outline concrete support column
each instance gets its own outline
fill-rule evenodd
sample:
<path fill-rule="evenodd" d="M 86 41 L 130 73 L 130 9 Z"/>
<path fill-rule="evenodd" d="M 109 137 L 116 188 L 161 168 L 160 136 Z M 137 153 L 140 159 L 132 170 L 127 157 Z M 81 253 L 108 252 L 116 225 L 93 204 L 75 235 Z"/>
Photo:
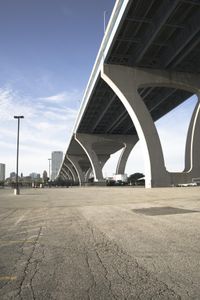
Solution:
<path fill-rule="evenodd" d="M 61 176 L 64 180 L 68 180 L 69 178 L 68 174 L 65 174 L 63 170 L 60 174 Z"/>
<path fill-rule="evenodd" d="M 194 94 L 199 94 L 200 90 L 200 75 L 194 74 L 157 70 L 132 68 L 123 66 L 109 65 L 104 65 L 100 75 L 112 89 L 121 101 L 127 110 L 132 120 L 137 132 L 139 138 L 141 142 L 144 154 L 145 166 L 146 187 L 161 186 L 168 186 L 171 184 L 175 184 L 183 178 L 189 178 L 186 173 L 170 173 L 166 171 L 160 140 L 156 128 L 149 112 L 138 92 L 138 88 L 151 87 L 168 87 L 185 90 L 189 91 Z M 198 174 L 194 170 L 199 170 L 200 151 L 199 130 L 200 132 L 199 117 L 199 106 L 198 104 L 192 118 L 188 134 L 186 150 L 186 171 L 193 170 L 193 174 Z"/>
<path fill-rule="evenodd" d="M 104 166 L 107 161 L 110 157 L 110 155 L 105 155 L 107 156 L 103 155 L 105 156 L 98 156 L 100 161 L 100 165 L 103 170 L 103 168 Z M 85 176 L 85 182 L 88 182 L 91 172 L 93 171 L 92 168 L 89 168 L 86 173 Z"/>
<path fill-rule="evenodd" d="M 132 144 L 123 143 L 125 144 L 125 145 L 121 153 L 117 166 L 116 170 L 116 174 L 124 174 L 127 161 L 131 151 L 132 151 L 132 150 L 134 146 L 137 142 L 138 141 L 138 137 L 136 136 L 134 136 L 135 140 L 135 144 L 134 142 L 134 140 Z"/>
<path fill-rule="evenodd" d="M 63 164 L 63 166 L 65 170 L 69 170 L 69 171 L 71 174 L 74 182 L 78 182 L 78 178 L 76 173 L 73 169 L 73 168 L 69 163 L 65 161 Z"/>
<path fill-rule="evenodd" d="M 71 174 L 70 173 L 68 169 L 62 168 L 62 173 L 66 180 L 69 180 L 74 181 Z"/>
<path fill-rule="evenodd" d="M 145 167 L 146 170 L 145 175 L 146 180 L 145 181 L 146 187 L 161 186 L 169 186 L 170 180 L 165 168 L 163 155 L 159 137 L 156 128 L 149 112 L 138 92 L 139 84 L 138 80 L 138 76 L 142 77 L 141 76 L 136 69 L 131 68 L 122 66 L 108 65 L 104 65 L 101 76 L 112 89 L 116 94 L 123 104 L 127 110 L 133 122 L 142 145 L 143 151 L 144 151 Z"/>
<path fill-rule="evenodd" d="M 93 136 L 82 134 L 76 134 L 75 138 L 76 140 L 81 146 L 83 148 L 89 159 L 93 170 L 94 176 L 94 180 L 97 181 L 103 181 L 102 167 L 99 160 L 97 155 L 92 147 L 93 142 L 92 137 Z"/>
<path fill-rule="evenodd" d="M 185 168 L 184 172 L 191 173 L 191 177 L 200 177 L 200 93 L 198 93 L 198 101 L 194 110 L 190 123 L 188 131 L 186 144 L 185 161 Z"/>
<path fill-rule="evenodd" d="M 79 181 L 79 184 L 82 185 L 82 183 L 86 182 L 85 181 L 83 172 L 79 164 L 79 161 L 80 157 L 73 155 L 66 155 L 67 158 L 71 163 L 74 167 L 77 173 Z"/>
<path fill-rule="evenodd" d="M 104 166 L 110 157 L 110 155 L 98 155 L 98 157 L 101 167 L 102 170 Z"/>
<path fill-rule="evenodd" d="M 86 173 L 85 176 L 85 182 L 88 182 L 89 180 L 90 175 L 92 171 L 92 168 L 89 168 Z"/>

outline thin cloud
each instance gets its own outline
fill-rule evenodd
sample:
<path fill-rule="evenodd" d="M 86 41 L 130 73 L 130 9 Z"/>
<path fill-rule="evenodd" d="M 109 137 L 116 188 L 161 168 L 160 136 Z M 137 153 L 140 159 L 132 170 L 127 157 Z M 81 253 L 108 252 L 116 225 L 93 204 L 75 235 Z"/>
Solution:
<path fill-rule="evenodd" d="M 13 116 L 18 114 L 23 115 L 25 115 L 29 117 L 33 115 L 34 110 L 30 103 L 22 97 L 16 92 L 11 89 L 11 88 L 6 87 L 4 88 L 0 88 L 0 115 L 1 121 L 9 120 L 13 119 Z"/>
<path fill-rule="evenodd" d="M 82 92 L 81 94 L 78 90 L 74 90 L 69 92 L 65 91 L 51 96 L 44 97 L 40 97 L 39 100 L 42 101 L 56 103 L 60 103 L 64 102 L 68 103 L 71 102 L 73 103 L 79 101 L 79 103 L 82 97 Z"/>
<path fill-rule="evenodd" d="M 76 116 L 77 115 L 77 111 L 75 110 L 70 109 L 66 109 L 60 112 L 60 113 L 53 111 L 48 111 L 44 113 L 44 117 L 50 120 L 63 120 L 63 121 L 71 119 L 75 120 L 74 119 Z"/>
<path fill-rule="evenodd" d="M 60 93 L 52 96 L 44 97 L 39 98 L 39 100 L 50 102 L 62 102 L 66 100 L 66 94 L 64 93 Z"/>

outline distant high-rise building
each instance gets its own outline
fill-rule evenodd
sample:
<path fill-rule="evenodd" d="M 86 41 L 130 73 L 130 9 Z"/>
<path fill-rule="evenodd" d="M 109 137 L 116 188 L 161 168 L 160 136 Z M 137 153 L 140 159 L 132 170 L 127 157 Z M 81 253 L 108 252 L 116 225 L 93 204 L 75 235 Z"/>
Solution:
<path fill-rule="evenodd" d="M 16 175 L 16 173 L 15 172 L 11 172 L 10 175 L 10 179 L 15 179 Z"/>
<path fill-rule="evenodd" d="M 0 164 L 0 181 L 4 181 L 5 179 L 5 166 L 6 168 L 5 164 L 1 163 Z"/>
<path fill-rule="evenodd" d="M 47 176 L 47 171 L 45 169 L 43 172 L 43 181 L 46 182 L 47 182 L 48 174 Z"/>
<path fill-rule="evenodd" d="M 51 180 L 54 180 L 56 177 L 60 168 L 63 158 L 63 152 L 61 151 L 53 151 L 51 157 L 51 167 L 52 171 L 51 176 Z"/>

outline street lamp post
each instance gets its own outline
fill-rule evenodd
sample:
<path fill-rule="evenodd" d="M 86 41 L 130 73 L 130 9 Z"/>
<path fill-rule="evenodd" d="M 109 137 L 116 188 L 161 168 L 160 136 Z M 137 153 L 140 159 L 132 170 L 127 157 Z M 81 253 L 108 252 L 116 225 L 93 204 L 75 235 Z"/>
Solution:
<path fill-rule="evenodd" d="M 17 153 L 16 168 L 16 187 L 14 191 L 15 195 L 19 195 L 20 193 L 19 188 L 18 175 L 18 171 L 19 155 L 19 137 L 20 123 L 20 119 L 22 119 L 25 117 L 23 116 L 14 116 L 14 118 L 18 120 L 18 124 L 17 137 Z"/>

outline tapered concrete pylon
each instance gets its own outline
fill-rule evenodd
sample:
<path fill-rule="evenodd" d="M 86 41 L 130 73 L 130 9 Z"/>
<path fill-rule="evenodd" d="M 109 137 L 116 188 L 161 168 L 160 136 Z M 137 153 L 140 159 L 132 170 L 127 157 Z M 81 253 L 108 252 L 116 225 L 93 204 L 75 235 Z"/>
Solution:
<path fill-rule="evenodd" d="M 93 170 L 94 176 L 94 180 L 97 181 L 103 181 L 102 166 L 97 155 L 92 146 L 93 142 L 94 142 L 93 139 L 92 135 L 84 134 L 76 134 L 75 138 L 76 140 L 81 146 L 83 148 L 89 159 Z"/>
<path fill-rule="evenodd" d="M 125 106 L 132 120 L 137 132 L 139 138 L 142 144 L 144 154 L 145 166 L 146 187 L 161 186 L 168 186 L 182 182 L 192 181 L 190 177 L 200 175 L 200 112 L 199 102 L 198 102 L 192 117 L 190 124 L 186 146 L 186 165 L 185 172 L 175 173 L 170 173 L 166 171 L 160 140 L 155 126 L 149 111 L 138 93 L 138 89 L 142 87 L 154 87 L 158 86 L 165 87 L 172 87 L 177 89 L 181 89 L 189 91 L 194 94 L 199 95 L 200 89 L 200 76 L 195 74 L 181 73 L 168 71 L 132 68 L 123 66 L 108 65 L 104 65 L 101 72 L 101 76 L 112 89 Z"/>
<path fill-rule="evenodd" d="M 75 182 L 78 182 L 78 177 L 76 173 L 73 169 L 73 168 L 69 162 L 67 161 L 66 160 L 63 164 L 63 169 L 67 171 L 67 169 L 70 173 L 75 184 Z"/>
<path fill-rule="evenodd" d="M 198 99 L 193 113 L 191 119 L 188 131 L 186 143 L 185 160 L 185 168 L 183 172 L 174 172 L 170 173 L 171 177 L 171 180 L 173 184 L 181 184 L 190 183 L 196 180 L 199 181 L 200 179 L 200 94 L 198 93 L 197 92 Z"/>
<path fill-rule="evenodd" d="M 81 169 L 80 164 L 79 166 L 79 161 L 80 157 L 73 155 L 66 155 L 67 158 L 71 163 L 74 167 L 76 171 L 78 177 L 79 183 L 79 185 L 82 185 L 85 181 L 84 175 L 82 170 Z"/>
<path fill-rule="evenodd" d="M 85 182 L 88 182 L 90 177 L 91 171 L 92 173 L 92 168 L 90 167 L 86 173 L 85 176 Z"/>
<path fill-rule="evenodd" d="M 123 143 L 125 144 L 120 156 L 120 158 L 119 158 L 116 170 L 116 174 L 124 174 L 127 161 L 130 154 L 130 153 L 137 142 L 139 137 L 135 136 L 134 135 L 132 143 L 128 144 L 129 143 Z"/>
<path fill-rule="evenodd" d="M 168 186 L 170 182 L 170 178 L 165 168 L 163 155 L 161 146 L 157 131 L 153 121 L 148 110 L 143 101 L 138 93 L 138 89 L 139 85 L 137 79 L 140 74 L 138 74 L 137 70 L 128 67 L 111 65 L 104 65 L 101 75 L 106 82 L 113 90 L 124 105 L 128 112 L 133 122 L 142 145 L 145 161 L 145 170 L 146 168 L 145 176 L 146 180 L 145 181 L 146 187 L 161 186 Z"/>
<path fill-rule="evenodd" d="M 199 172 L 200 168 L 200 93 L 197 94 L 198 100 L 198 101 L 195 107 L 190 123 L 188 131 L 186 146 L 185 165 L 185 172 L 189 172 L 193 173 L 193 176 L 200 176 Z"/>
<path fill-rule="evenodd" d="M 135 137 L 135 141 L 128 135 L 124 135 L 102 134 L 89 134 L 77 133 L 75 136 L 76 141 L 79 143 L 86 153 L 91 165 L 94 176 L 94 181 L 104 181 L 103 177 L 102 170 L 105 164 L 110 157 L 110 155 L 114 153 L 123 148 L 122 154 L 119 160 L 117 171 L 118 173 L 123 174 L 127 160 L 128 156 L 129 156 L 130 152 L 135 144 L 136 140 L 138 140 L 137 136 Z"/>
<path fill-rule="evenodd" d="M 69 178 L 68 174 L 64 173 L 64 172 L 63 170 L 60 174 L 61 177 L 65 180 L 69 180 Z"/>

